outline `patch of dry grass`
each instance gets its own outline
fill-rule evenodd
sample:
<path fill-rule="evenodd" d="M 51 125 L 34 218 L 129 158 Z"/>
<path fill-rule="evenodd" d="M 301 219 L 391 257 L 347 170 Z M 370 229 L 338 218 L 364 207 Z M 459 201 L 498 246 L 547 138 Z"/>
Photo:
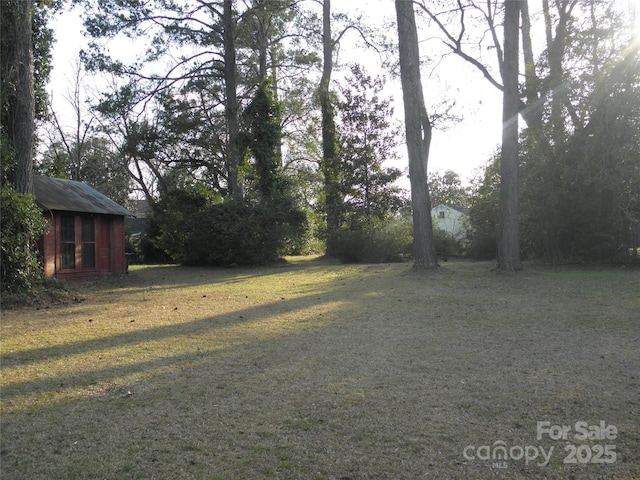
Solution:
<path fill-rule="evenodd" d="M 221 270 L 166 266 L 133 268 L 129 276 L 80 285 L 83 301 L 64 306 L 3 311 L 0 379 L 2 424 L 1 466 L 3 479 L 140 478 L 268 479 L 493 478 L 640 478 L 640 271 L 619 269 L 531 266 L 515 276 L 493 272 L 489 263 L 452 262 L 439 273 L 414 271 L 407 265 L 338 265 L 293 258 L 289 264 L 269 268 Z M 567 444 L 594 446 L 605 441 L 536 439 L 537 421 L 573 426 L 580 420 L 596 426 L 602 420 L 618 428 L 613 464 L 564 465 Z M 548 465 L 510 458 L 505 462 L 463 455 L 466 447 L 496 446 L 498 441 L 510 447 L 554 448 Z"/>

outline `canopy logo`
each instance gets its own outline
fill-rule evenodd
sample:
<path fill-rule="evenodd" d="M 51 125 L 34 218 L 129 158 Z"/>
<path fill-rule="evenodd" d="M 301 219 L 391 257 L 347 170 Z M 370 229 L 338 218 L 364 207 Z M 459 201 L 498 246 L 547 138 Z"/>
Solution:
<path fill-rule="evenodd" d="M 563 449 L 557 451 L 565 453 L 561 461 L 566 464 L 611 464 L 617 460 L 616 446 L 608 442 L 615 440 L 619 434 L 616 425 L 608 425 L 605 421 L 601 421 L 597 424 L 590 424 L 584 421 L 579 421 L 572 425 L 553 425 L 548 421 L 537 421 L 536 438 L 539 441 L 545 440 L 562 441 L 564 445 Z M 547 466 L 556 450 L 554 445 L 546 447 L 542 445 L 518 445 L 510 446 L 502 440 L 498 440 L 489 445 L 468 445 L 463 450 L 463 457 L 469 461 L 479 460 L 492 462 L 493 468 L 508 468 L 508 461 L 524 461 L 525 465 L 535 464 L 541 467 Z"/>
<path fill-rule="evenodd" d="M 464 458 L 468 460 L 476 460 L 493 461 L 496 468 L 507 468 L 506 460 L 520 461 L 524 459 L 525 465 L 528 465 L 537 459 L 541 459 L 536 463 L 540 466 L 546 466 L 549 462 L 554 449 L 552 445 L 546 452 L 543 446 L 535 446 L 531 445 L 523 446 L 514 446 L 508 447 L 505 441 L 499 440 L 490 445 L 475 446 L 471 445 L 464 448 L 463 453 Z"/>

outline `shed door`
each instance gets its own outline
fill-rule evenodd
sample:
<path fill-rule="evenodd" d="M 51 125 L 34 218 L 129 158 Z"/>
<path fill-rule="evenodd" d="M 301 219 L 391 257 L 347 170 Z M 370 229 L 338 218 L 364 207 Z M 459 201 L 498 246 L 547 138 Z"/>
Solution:
<path fill-rule="evenodd" d="M 111 271 L 111 219 L 107 217 L 100 217 L 98 222 L 99 226 L 97 230 L 98 269 L 100 273 L 107 273 Z"/>

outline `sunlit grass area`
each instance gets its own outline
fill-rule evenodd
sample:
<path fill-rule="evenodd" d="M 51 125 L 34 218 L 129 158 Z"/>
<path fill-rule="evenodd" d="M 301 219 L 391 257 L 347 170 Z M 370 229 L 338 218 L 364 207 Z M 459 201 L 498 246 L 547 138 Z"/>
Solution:
<path fill-rule="evenodd" d="M 2 423 L 1 469 L 3 479 L 136 478 L 510 478 L 638 478 L 640 474 L 640 373 L 640 272 L 633 269 L 529 266 L 524 272 L 512 275 L 494 272 L 490 263 L 448 262 L 440 272 L 417 272 L 406 264 L 340 265 L 309 258 L 289 258 L 287 263 L 265 268 L 212 269 L 165 266 L 136 266 L 127 275 L 77 285 L 77 301 L 64 305 L 3 311 L 0 379 Z M 602 420 L 617 427 L 615 463 L 565 465 L 565 442 L 536 438 L 537 421 L 570 426 L 581 420 L 596 425 Z M 510 445 L 539 445 L 556 449 L 548 465 L 510 458 L 505 465 L 462 455 L 466 446 L 492 445 L 497 441 Z"/>

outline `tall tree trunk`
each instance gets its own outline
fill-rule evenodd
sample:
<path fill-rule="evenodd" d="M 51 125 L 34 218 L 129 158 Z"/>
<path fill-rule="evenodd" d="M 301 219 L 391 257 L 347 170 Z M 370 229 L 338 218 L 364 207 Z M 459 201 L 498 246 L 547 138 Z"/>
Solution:
<path fill-rule="evenodd" d="M 234 32 L 234 23 L 232 5 L 232 0 L 224 0 L 223 22 L 224 28 L 224 47 L 225 67 L 224 72 L 226 100 L 226 117 L 228 132 L 227 158 L 228 166 L 228 184 L 229 192 L 234 199 L 241 200 L 243 196 L 242 190 L 238 176 L 238 170 L 240 157 L 239 144 L 239 132 L 240 134 L 238 111 L 237 91 L 236 68 L 236 58 Z"/>
<path fill-rule="evenodd" d="M 503 119 L 501 173 L 501 184 L 499 204 L 500 211 L 499 220 L 498 268 L 507 271 L 517 271 L 522 269 L 520 258 L 518 200 L 518 170 L 519 158 L 518 135 L 519 95 L 518 83 L 519 61 L 519 34 L 520 0 L 505 1 L 504 46 L 504 58 L 502 75 L 504 83 L 503 106 Z"/>
<path fill-rule="evenodd" d="M 278 57 L 277 53 L 278 45 L 276 41 L 272 38 L 273 32 L 272 18 L 273 12 L 267 10 L 267 2 L 271 0 L 254 0 L 253 5 L 254 13 L 258 27 L 255 33 L 256 37 L 256 47 L 258 55 L 258 85 L 263 86 L 265 82 L 269 81 L 272 94 L 272 100 L 276 106 L 279 103 L 278 90 Z M 283 156 L 282 149 L 282 141 L 277 144 L 277 153 L 278 163 L 277 168 L 281 168 Z M 281 132 L 278 139 L 281 139 Z"/>
<path fill-rule="evenodd" d="M 15 0 L 2 7 L 2 14 L 12 15 L 13 31 L 15 35 L 13 42 L 13 48 L 9 58 L 2 60 L 8 62 L 9 67 L 8 78 L 2 80 L 10 82 L 13 86 L 8 95 L 8 120 L 7 131 L 9 142 L 15 154 L 15 164 L 12 178 L 16 191 L 20 193 L 31 193 L 33 189 L 32 175 L 33 167 L 33 151 L 35 123 L 34 67 L 32 32 L 33 2 L 25 0 Z"/>
<path fill-rule="evenodd" d="M 320 105 L 321 103 L 322 141 L 323 155 L 321 168 L 324 178 L 325 209 L 327 229 L 327 255 L 333 255 L 332 238 L 338 227 L 340 222 L 341 207 L 342 199 L 340 191 L 339 173 L 340 169 L 336 146 L 336 136 L 334 112 L 329 89 L 333 65 L 333 53 L 334 45 L 331 30 L 331 0 L 323 0 L 323 68 L 319 91 Z"/>
<path fill-rule="evenodd" d="M 399 45 L 399 54 L 405 116 L 406 137 L 409 161 L 409 169 L 413 215 L 413 225 L 415 256 L 414 267 L 425 268 L 437 268 L 438 266 L 433 238 L 433 231 L 431 213 L 431 204 L 428 186 L 427 166 L 432 132 L 429 118 L 425 107 L 420 75 L 419 50 L 413 2 L 404 0 L 395 0 Z"/>
<path fill-rule="evenodd" d="M 253 0 L 251 8 L 254 10 L 253 15 L 256 21 L 256 26 L 253 34 L 256 40 L 256 48 L 258 56 L 258 82 L 259 84 L 265 81 L 267 76 L 267 55 L 269 38 L 268 40 L 268 22 L 269 24 L 268 14 L 266 11 L 266 2 L 262 0 Z"/>
<path fill-rule="evenodd" d="M 278 46 L 276 43 L 272 43 L 270 47 L 271 75 L 271 85 L 274 103 L 278 106 L 279 110 L 281 108 L 278 88 L 279 84 L 278 80 Z M 284 156 L 283 153 L 282 130 L 283 126 L 281 117 L 280 116 L 281 123 L 279 132 L 280 140 L 277 146 L 277 155 L 279 160 L 278 169 L 282 169 Z M 283 115 L 281 111 L 279 115 Z"/>
<path fill-rule="evenodd" d="M 555 37 L 547 47 L 549 67 L 549 86 L 551 90 L 551 114 L 552 136 L 553 141 L 556 148 L 563 143 L 565 129 L 563 115 L 562 116 L 565 94 L 563 84 L 563 72 L 562 61 L 564 56 L 566 37 L 566 16 L 563 11 L 565 9 L 559 9 L 559 18 Z M 545 14 L 545 18 L 549 17 Z"/>
<path fill-rule="evenodd" d="M 552 140 L 557 151 L 563 147 L 566 131 L 563 111 L 567 96 L 566 90 L 563 84 L 564 77 L 563 63 L 567 45 L 568 27 L 571 17 L 571 12 L 579 0 L 556 0 L 557 18 L 554 37 L 553 26 L 553 15 L 550 9 L 549 0 L 543 0 L 543 14 L 545 22 L 547 53 L 549 68 L 548 82 L 546 88 L 551 94 L 551 114 Z"/>
<path fill-rule="evenodd" d="M 540 99 L 539 94 L 539 86 L 540 82 L 536 70 L 535 57 L 533 51 L 533 46 L 531 34 L 531 24 L 528 6 L 528 2 L 521 2 L 522 31 L 522 40 L 523 54 L 525 66 L 525 80 L 524 84 L 525 108 L 522 113 L 526 125 L 536 131 L 541 131 L 543 123 L 543 103 Z"/>

